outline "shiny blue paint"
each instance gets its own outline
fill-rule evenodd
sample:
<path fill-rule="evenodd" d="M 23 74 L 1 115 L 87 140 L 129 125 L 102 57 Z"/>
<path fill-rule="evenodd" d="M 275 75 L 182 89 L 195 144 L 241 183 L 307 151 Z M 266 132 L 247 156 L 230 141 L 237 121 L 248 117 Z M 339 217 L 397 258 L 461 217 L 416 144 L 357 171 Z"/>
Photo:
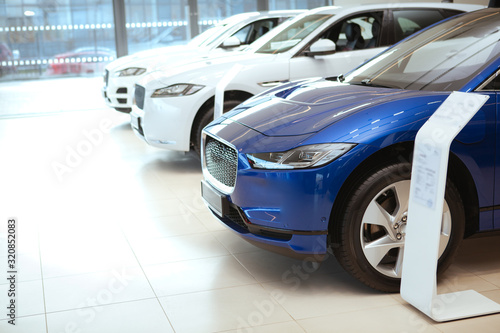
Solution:
<path fill-rule="evenodd" d="M 260 94 L 237 107 L 206 127 L 205 131 L 234 145 L 239 154 L 237 185 L 227 199 L 241 208 L 252 224 L 291 231 L 327 231 L 333 205 L 342 186 L 355 169 L 370 156 L 380 150 L 399 143 L 413 142 L 418 130 L 448 96 L 448 92 L 412 91 L 343 84 L 322 79 L 317 81 L 312 79 L 283 85 Z M 485 208 L 480 214 L 479 232 L 500 227 L 500 211 L 491 208 L 500 205 L 500 195 L 495 195 L 495 188 L 500 188 L 500 177 L 495 177 L 495 168 L 500 168 L 500 154 L 496 154 L 496 147 L 500 142 L 495 133 L 500 132 L 498 97 L 496 92 L 482 92 L 490 97 L 485 105 L 459 134 L 451 147 L 451 152 L 463 163 L 470 173 L 477 191 L 479 208 Z M 357 144 L 353 149 L 333 162 L 319 168 L 286 170 L 272 170 L 252 169 L 245 154 L 250 153 L 286 151 L 304 145 L 317 144 L 329 142 L 348 142 Z M 279 247 L 290 249 L 299 253 L 326 253 L 326 235 L 295 235 L 288 241 L 273 239 L 245 233 L 241 237 Z M 473 91 L 488 77 L 500 68 L 500 59 L 496 59 L 460 90 L 466 92 Z"/>

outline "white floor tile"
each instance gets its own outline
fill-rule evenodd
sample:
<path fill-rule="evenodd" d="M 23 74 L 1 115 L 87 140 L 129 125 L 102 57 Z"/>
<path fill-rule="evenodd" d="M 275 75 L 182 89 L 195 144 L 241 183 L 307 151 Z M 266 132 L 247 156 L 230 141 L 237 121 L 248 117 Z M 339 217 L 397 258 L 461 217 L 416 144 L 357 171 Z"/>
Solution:
<path fill-rule="evenodd" d="M 256 280 L 232 256 L 221 256 L 217 257 L 195 260 L 190 260 L 172 263 L 153 265 L 144 267 L 146 274 L 154 289 L 157 296 L 164 296 L 203 291 L 251 284 L 255 284 Z"/>
<path fill-rule="evenodd" d="M 382 333 L 439 333 L 440 331 L 434 327 L 432 320 L 428 319 L 423 315 L 414 311 L 408 307 L 402 305 L 382 306 L 376 307 L 369 310 L 363 310 L 320 317 L 316 317 L 302 320 L 298 320 L 298 324 L 302 326 L 307 333 L 325 333 L 336 332 L 355 333 L 359 332 Z"/>
<path fill-rule="evenodd" d="M 155 264 L 179 261 L 215 257 L 229 254 L 227 250 L 210 234 L 194 234 L 196 235 L 181 236 L 147 240 L 142 240 L 132 241 L 132 247 L 141 265 L 145 266 Z"/>
<path fill-rule="evenodd" d="M 172 296 L 162 297 L 160 299 L 162 306 L 170 319 L 175 332 L 179 333 L 186 332 L 214 332 L 233 329 L 240 329 L 247 327 L 290 321 L 290 317 L 282 307 L 275 301 L 271 295 L 258 285 L 250 285 L 242 287 L 238 287 Z"/>
<path fill-rule="evenodd" d="M 260 282 L 283 281 L 293 285 L 297 284 L 303 279 L 308 279 L 313 272 L 316 278 L 323 276 L 325 280 L 331 279 L 333 274 L 344 271 L 333 257 L 318 265 L 310 262 L 287 257 L 282 255 L 259 249 L 260 250 L 247 253 L 239 253 L 234 255 L 250 273 Z"/>
<path fill-rule="evenodd" d="M 251 244 L 240 237 L 236 233 L 231 230 L 223 230 L 219 231 L 215 231 L 211 234 L 216 237 L 224 246 L 229 252 L 235 254 L 251 252 L 262 251 L 261 249 Z"/>
<path fill-rule="evenodd" d="M 197 212 L 196 215 L 197 219 L 210 231 L 226 231 L 228 230 L 226 226 L 215 217 L 213 215 L 207 208 L 205 212 Z"/>
<path fill-rule="evenodd" d="M 0 331 L 3 333 L 47 333 L 46 326 L 45 315 L 33 315 L 35 316 L 19 317 L 15 319 L 15 325 L 9 324 L 7 320 L 0 320 Z"/>
<path fill-rule="evenodd" d="M 21 282 L 36 280 L 41 280 L 42 276 L 41 271 L 40 258 L 38 253 L 36 254 L 27 253 L 16 255 L 16 267 L 18 274 L 18 281 Z M 8 258 L 7 256 L 0 256 L 0 267 L 4 267 L 7 262 Z M 1 278 L 0 284 L 6 284 L 7 280 Z"/>
<path fill-rule="evenodd" d="M 233 330 L 223 331 L 223 333 L 276 333 L 280 332 L 293 333 L 305 333 L 304 329 L 303 329 L 295 322 L 289 321 L 291 322 L 287 322 L 274 324 L 260 326 L 246 327 L 242 327 L 237 330 Z"/>
<path fill-rule="evenodd" d="M 37 281 L 20 282 L 14 287 L 15 297 L 11 298 L 15 300 L 15 307 L 16 305 L 15 313 L 17 317 L 29 316 L 41 314 L 45 313 L 43 289 L 41 280 L 35 280 Z M 0 285 L 0 292 L 2 303 L 2 309 L 6 309 L 8 301 L 10 305 L 11 297 L 7 296 L 11 289 L 12 291 L 10 284 Z M 7 311 L 2 310 L 0 313 L 0 320 L 7 319 Z"/>
<path fill-rule="evenodd" d="M 137 240 L 146 239 L 161 238 L 194 234 L 202 233 L 206 233 L 207 230 L 202 223 L 198 220 L 194 214 L 188 213 L 189 214 L 157 217 L 149 218 L 151 217 L 128 218 L 121 222 L 121 228 L 125 236 L 130 240 Z"/>
<path fill-rule="evenodd" d="M 140 268 L 126 267 L 119 269 L 96 273 L 87 274 L 45 279 L 44 283 L 46 310 L 50 312 L 75 309 L 99 305 L 106 305 L 115 303 L 145 299 L 155 297 L 152 289 L 144 274 Z"/>
<path fill-rule="evenodd" d="M 399 304 L 390 294 L 385 294 L 371 290 L 361 285 L 346 273 L 339 273 L 333 274 L 327 278 L 320 275 L 309 274 L 304 270 L 299 269 L 295 270 L 291 270 L 282 281 L 266 283 L 264 287 L 270 292 L 282 295 L 279 302 L 288 313 L 296 320 L 339 313 L 361 310 L 369 311 L 381 307 Z"/>
<path fill-rule="evenodd" d="M 173 333 L 172 328 L 157 299 L 150 299 L 109 305 L 98 307 L 93 307 L 76 310 L 66 311 L 47 314 L 48 333 L 70 332 L 91 333 L 135 333 L 139 332 L 158 333 Z"/>
<path fill-rule="evenodd" d="M 180 200 L 176 198 L 168 199 L 149 201 L 142 201 L 132 202 L 126 206 L 125 211 L 130 215 L 136 217 L 151 217 L 172 216 L 183 215 L 187 214 L 191 212 L 187 206 L 183 204 Z"/>
<path fill-rule="evenodd" d="M 444 293 L 448 293 L 458 291 L 462 291 L 471 289 L 475 290 L 479 292 L 492 290 L 499 289 L 495 284 L 491 283 L 486 280 L 455 265 L 449 266 L 449 269 L 438 279 L 437 292 L 439 294 Z"/>
<path fill-rule="evenodd" d="M 51 243 L 50 241 L 42 245 L 42 270 L 44 278 L 48 278 L 89 273 L 109 270 L 138 265 L 137 259 L 126 241 L 124 237 L 119 238 L 109 237 L 107 241 L 103 238 L 100 243 L 91 236 L 79 238 L 73 237 L 65 237 L 61 234 L 60 238 Z"/>

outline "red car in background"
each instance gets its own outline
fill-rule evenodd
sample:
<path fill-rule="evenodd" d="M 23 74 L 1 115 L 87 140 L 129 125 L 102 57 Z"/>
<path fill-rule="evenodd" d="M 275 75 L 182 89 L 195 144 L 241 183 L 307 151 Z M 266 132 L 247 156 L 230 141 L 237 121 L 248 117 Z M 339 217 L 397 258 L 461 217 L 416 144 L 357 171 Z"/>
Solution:
<path fill-rule="evenodd" d="M 48 75 L 80 74 L 102 73 L 106 64 L 115 59 L 116 55 L 114 51 L 108 48 L 96 47 L 82 47 L 69 52 L 55 55 L 53 60 L 46 71 Z"/>
<path fill-rule="evenodd" d="M 2 42 L 1 44 L 0 42 L 0 78 L 4 75 L 15 71 L 15 67 L 13 66 L 12 62 L 14 58 L 12 51 L 10 49 L 7 44 Z M 11 62 L 10 64 L 7 62 Z"/>

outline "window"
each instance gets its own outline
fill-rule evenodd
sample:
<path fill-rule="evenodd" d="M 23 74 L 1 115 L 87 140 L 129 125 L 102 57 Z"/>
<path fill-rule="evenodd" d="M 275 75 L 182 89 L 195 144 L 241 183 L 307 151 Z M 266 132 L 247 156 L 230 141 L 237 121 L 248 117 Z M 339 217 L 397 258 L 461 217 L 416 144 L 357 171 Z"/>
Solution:
<path fill-rule="evenodd" d="M 304 17 L 300 20 L 289 25 L 272 39 L 263 45 L 256 45 L 257 53 L 281 53 L 287 51 L 293 47 L 331 17 L 331 15 L 324 15 L 316 14 L 314 15 L 309 15 Z"/>
<path fill-rule="evenodd" d="M 337 51 L 347 51 L 359 49 L 371 48 L 381 46 L 380 42 L 383 12 L 374 12 L 355 16 L 347 19 L 333 27 L 328 33 L 330 38 L 336 43 Z"/>
<path fill-rule="evenodd" d="M 95 0 L 77 0 L 69 2 L 18 0 L 0 6 L 0 10 L 5 14 L 0 16 L 0 75 L 3 80 L 50 77 L 61 75 L 77 75 L 96 74 L 101 75 L 105 64 L 115 58 L 115 49 L 112 2 Z"/>
<path fill-rule="evenodd" d="M 382 31 L 383 12 L 370 12 L 356 15 L 343 20 L 337 23 L 323 33 L 318 39 L 330 39 L 335 43 L 337 52 L 348 51 L 360 49 L 371 48 L 382 46 L 383 42 L 381 41 Z"/>
<path fill-rule="evenodd" d="M 498 71 L 490 78 L 486 81 L 486 85 L 480 90 L 487 91 L 500 91 L 500 71 Z"/>
<path fill-rule="evenodd" d="M 452 15 L 454 12 L 445 12 L 438 9 L 434 10 L 430 9 L 413 9 L 411 10 L 397 10 L 393 11 L 394 23 L 394 43 L 399 41 L 428 26 L 442 20 L 447 17 Z"/>
<path fill-rule="evenodd" d="M 128 53 L 130 54 L 149 49 L 174 45 L 185 44 L 190 38 L 188 20 L 186 9 L 188 6 L 188 0 L 167 1 L 151 0 L 125 0 L 126 26 L 127 31 Z M 205 23 L 205 29 L 216 22 Z"/>
<path fill-rule="evenodd" d="M 475 18 L 473 29 L 459 18 L 450 20 L 437 27 L 429 29 L 422 33 L 407 40 L 404 47 L 395 46 L 379 56 L 376 60 L 367 63 L 349 74 L 346 78 L 346 82 L 358 84 L 374 85 L 413 90 L 450 91 L 459 90 L 494 60 L 498 56 L 500 48 L 500 33 L 498 29 L 498 17 L 492 15 Z"/>

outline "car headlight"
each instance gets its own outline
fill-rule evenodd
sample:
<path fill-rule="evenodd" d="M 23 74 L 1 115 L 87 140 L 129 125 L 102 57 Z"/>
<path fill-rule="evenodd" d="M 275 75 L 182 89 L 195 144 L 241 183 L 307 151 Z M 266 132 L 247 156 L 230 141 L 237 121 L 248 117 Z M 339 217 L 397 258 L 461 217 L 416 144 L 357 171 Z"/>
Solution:
<path fill-rule="evenodd" d="M 180 96 L 191 95 L 197 92 L 203 88 L 203 85 L 185 84 L 176 84 L 155 90 L 151 97 L 155 98 L 162 97 L 171 97 Z"/>
<path fill-rule="evenodd" d="M 146 72 L 146 68 L 131 67 L 119 71 L 117 72 L 117 76 L 121 77 L 126 76 L 136 76 L 144 74 Z"/>
<path fill-rule="evenodd" d="M 319 144 L 302 146 L 283 152 L 260 153 L 250 154 L 246 154 L 248 160 L 253 168 L 262 169 L 292 169 L 318 167 L 326 164 L 338 158 L 353 148 L 357 144 L 345 143 L 329 143 L 327 144 Z"/>

